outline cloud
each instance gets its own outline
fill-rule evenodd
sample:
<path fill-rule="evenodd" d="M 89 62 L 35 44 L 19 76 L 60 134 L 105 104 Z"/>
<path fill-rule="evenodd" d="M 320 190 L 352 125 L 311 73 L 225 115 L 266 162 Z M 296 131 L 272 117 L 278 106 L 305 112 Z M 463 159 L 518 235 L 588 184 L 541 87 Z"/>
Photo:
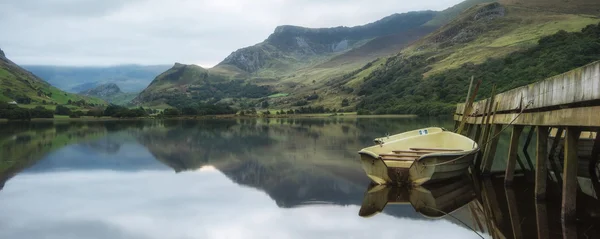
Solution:
<path fill-rule="evenodd" d="M 283 0 L 216 0 L 106 0 L 102 1 L 88 0 L 23 0 L 21 1 L 3 1 L 0 5 L 0 30 L 3 36 L 0 40 L 0 46 L 11 59 L 20 64 L 85 65 L 107 65 L 128 63 L 151 64 L 170 64 L 174 62 L 194 63 L 202 65 L 214 65 L 235 50 L 261 42 L 279 25 L 297 25 L 309 27 L 331 27 L 343 25 L 348 26 L 360 25 L 375 21 L 390 14 L 418 10 L 441 10 L 459 2 L 461 0 L 437 0 L 405 1 L 381 0 L 375 4 L 368 0 L 354 0 L 350 1 L 334 0 L 323 1 Z"/>
<path fill-rule="evenodd" d="M 445 220 L 430 221 L 405 218 L 398 218 L 383 214 L 367 219 L 358 216 L 359 206 L 316 205 L 290 209 L 279 208 L 266 194 L 255 189 L 236 185 L 215 169 L 176 174 L 166 171 L 119 172 L 107 171 L 79 171 L 36 174 L 21 174 L 12 179 L 0 194 L 0 238 L 60 238 L 64 239 L 79 238 L 200 238 L 376 238 L 479 238 L 474 232 Z"/>

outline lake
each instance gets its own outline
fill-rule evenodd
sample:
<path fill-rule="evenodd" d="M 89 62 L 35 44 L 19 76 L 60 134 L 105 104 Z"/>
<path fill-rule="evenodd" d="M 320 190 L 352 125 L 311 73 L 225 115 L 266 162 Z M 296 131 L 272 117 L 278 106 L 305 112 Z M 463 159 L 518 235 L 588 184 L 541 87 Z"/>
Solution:
<path fill-rule="evenodd" d="M 447 184 L 410 189 L 404 188 L 380 188 L 371 186 L 359 163 L 357 151 L 372 144 L 374 138 L 430 126 L 440 126 L 452 130 L 454 122 L 450 119 L 422 118 L 300 118 L 294 119 L 233 119 L 229 120 L 60 122 L 0 123 L 0 238 L 225 238 L 537 238 L 561 238 L 565 235 L 593 238 L 600 235 L 598 200 L 586 194 L 577 197 L 582 201 L 581 219 L 577 225 L 562 225 L 560 221 L 560 194 L 549 189 L 550 199 L 544 204 L 534 203 L 532 178 L 518 177 L 513 188 L 505 189 L 499 177 L 482 180 L 467 177 Z"/>

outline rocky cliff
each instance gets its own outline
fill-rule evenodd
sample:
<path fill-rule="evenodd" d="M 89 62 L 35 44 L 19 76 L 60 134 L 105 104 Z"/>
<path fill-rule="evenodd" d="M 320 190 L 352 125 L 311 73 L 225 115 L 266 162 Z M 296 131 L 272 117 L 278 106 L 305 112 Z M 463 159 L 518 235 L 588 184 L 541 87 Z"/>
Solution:
<path fill-rule="evenodd" d="M 263 42 L 253 46 L 237 50 L 218 65 L 232 65 L 240 69 L 251 73 L 267 67 L 283 70 L 292 69 L 296 66 L 311 62 L 315 57 L 328 56 L 338 53 L 344 52 L 357 47 L 376 37 L 397 34 L 418 28 L 432 19 L 437 13 L 433 11 L 424 11 L 391 15 L 375 22 L 360 26 L 350 27 L 318 28 L 309 28 L 286 25 L 277 27 L 271 35 Z"/>
<path fill-rule="evenodd" d="M 115 84 L 113 83 L 109 83 L 107 84 L 101 85 L 95 88 L 88 90 L 80 92 L 79 94 L 83 95 L 99 97 L 100 98 L 104 98 L 113 96 L 122 93 L 121 89 Z"/>

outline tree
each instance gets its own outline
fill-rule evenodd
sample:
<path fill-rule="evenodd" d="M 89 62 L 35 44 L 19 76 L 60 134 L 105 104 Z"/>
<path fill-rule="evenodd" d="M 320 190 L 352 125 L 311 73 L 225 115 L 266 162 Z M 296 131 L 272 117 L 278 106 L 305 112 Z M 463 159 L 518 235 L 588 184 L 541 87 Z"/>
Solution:
<path fill-rule="evenodd" d="M 43 107 L 39 106 L 38 106 L 33 109 L 30 110 L 31 119 L 32 118 L 54 118 L 54 112 Z"/>
<path fill-rule="evenodd" d="M 68 101 L 69 106 L 71 103 L 72 105 L 72 100 L 70 98 Z"/>
<path fill-rule="evenodd" d="M 67 107 L 62 105 L 57 105 L 55 109 L 55 114 L 58 115 L 70 115 L 72 110 Z"/>
<path fill-rule="evenodd" d="M 348 99 L 343 99 L 341 105 L 342 107 L 346 107 L 349 106 L 349 102 Z"/>
<path fill-rule="evenodd" d="M 172 117 L 181 115 L 181 113 L 178 109 L 172 108 L 168 108 L 163 111 L 163 115 L 164 115 L 168 117 Z"/>
<path fill-rule="evenodd" d="M 264 108 L 265 109 L 269 107 L 269 102 L 266 100 L 261 103 L 261 108 Z"/>

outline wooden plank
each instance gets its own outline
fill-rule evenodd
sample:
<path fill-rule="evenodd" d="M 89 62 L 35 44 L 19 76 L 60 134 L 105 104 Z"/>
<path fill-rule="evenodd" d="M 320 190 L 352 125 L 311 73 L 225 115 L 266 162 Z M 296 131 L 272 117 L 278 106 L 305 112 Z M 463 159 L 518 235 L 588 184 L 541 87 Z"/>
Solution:
<path fill-rule="evenodd" d="M 387 157 L 381 157 L 379 158 L 385 161 L 414 161 L 417 159 L 413 158 L 403 158 Z"/>
<path fill-rule="evenodd" d="M 506 170 L 505 175 L 505 185 L 511 185 L 513 181 L 515 167 L 516 165 L 517 156 L 520 136 L 524 126 L 516 125 L 513 128 L 510 140 L 509 147 Z"/>
<path fill-rule="evenodd" d="M 499 140 L 499 135 L 501 132 L 503 126 L 496 123 L 493 127 L 492 134 L 493 139 L 492 137 L 488 150 L 486 150 L 483 163 L 482 164 L 482 170 L 484 174 L 489 174 L 493 165 L 493 162 L 495 158 L 496 153 Z M 493 137 L 496 136 L 498 137 Z"/>
<path fill-rule="evenodd" d="M 411 150 L 420 151 L 428 151 L 445 152 L 461 152 L 465 150 L 456 149 L 452 149 L 436 148 L 435 148 L 410 148 Z"/>
<path fill-rule="evenodd" d="M 525 86 L 513 89 L 503 93 L 499 94 L 497 99 L 500 104 L 499 111 L 507 111 L 520 109 L 521 105 L 521 96 L 525 104 L 532 102 L 529 109 L 536 109 L 560 105 L 566 105 L 576 103 L 596 100 L 600 100 L 600 61 L 587 65 L 553 77 L 548 78 L 548 79 Z M 483 108 L 485 103 L 481 100 L 472 104 L 474 110 Z M 464 104 L 459 104 L 456 113 L 462 113 L 463 111 L 458 109 L 464 109 Z"/>
<path fill-rule="evenodd" d="M 418 155 L 402 154 L 381 154 L 378 156 L 389 157 L 401 157 L 401 158 L 403 157 L 418 158 L 422 156 Z"/>
<path fill-rule="evenodd" d="M 562 207 L 561 216 L 563 221 L 575 221 L 576 217 L 576 195 L 578 186 L 577 177 L 578 158 L 577 153 L 577 145 L 581 131 L 576 127 L 568 127 L 566 131 L 564 151 L 563 185 L 562 194 Z"/>
<path fill-rule="evenodd" d="M 420 151 L 404 150 L 394 150 L 391 152 L 396 153 L 400 153 L 398 154 L 404 153 L 408 153 L 419 154 L 423 155 L 424 154 L 436 153 L 438 152 L 430 151 Z"/>
<path fill-rule="evenodd" d="M 568 108 L 551 111 L 541 112 L 536 112 L 524 113 L 520 115 L 516 113 L 512 114 L 498 114 L 495 118 L 496 123 L 506 125 L 512 123 L 518 125 L 543 126 L 548 126 L 552 127 L 565 126 L 596 127 L 600 127 L 600 117 L 597 117 L 597 113 L 600 112 L 600 106 L 589 106 L 591 107 L 572 108 Z M 477 124 L 481 121 L 481 117 L 471 117 L 466 121 L 471 124 Z"/>
<path fill-rule="evenodd" d="M 548 154 L 548 141 L 549 127 L 545 126 L 537 126 L 536 151 L 535 186 L 535 196 L 536 200 L 544 200 L 546 197 L 547 166 Z"/>

